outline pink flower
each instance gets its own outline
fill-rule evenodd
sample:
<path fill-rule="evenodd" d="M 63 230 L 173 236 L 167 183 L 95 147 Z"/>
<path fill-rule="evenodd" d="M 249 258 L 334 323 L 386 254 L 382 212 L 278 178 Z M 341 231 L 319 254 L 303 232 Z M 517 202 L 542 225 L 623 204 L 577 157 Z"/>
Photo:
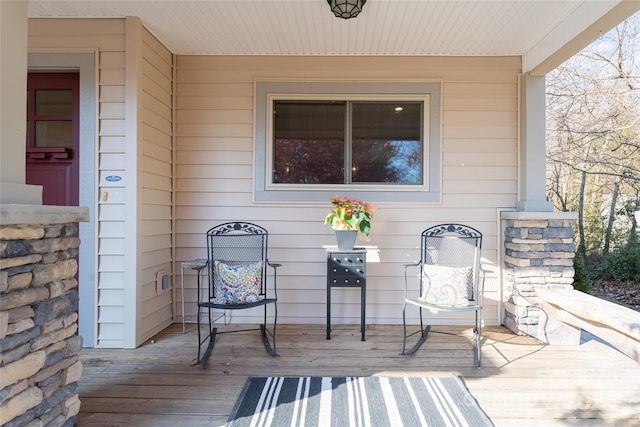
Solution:
<path fill-rule="evenodd" d="M 363 204 L 363 209 L 367 212 L 373 212 L 376 208 L 376 206 L 374 204 L 365 202 Z"/>
<path fill-rule="evenodd" d="M 363 202 L 357 199 L 347 196 L 341 197 L 335 194 L 330 200 L 334 208 L 325 218 L 325 224 L 329 224 L 333 229 L 340 230 L 356 230 L 366 236 L 368 236 L 371 228 L 371 220 L 373 216 L 373 210 L 377 207 L 370 203 Z"/>

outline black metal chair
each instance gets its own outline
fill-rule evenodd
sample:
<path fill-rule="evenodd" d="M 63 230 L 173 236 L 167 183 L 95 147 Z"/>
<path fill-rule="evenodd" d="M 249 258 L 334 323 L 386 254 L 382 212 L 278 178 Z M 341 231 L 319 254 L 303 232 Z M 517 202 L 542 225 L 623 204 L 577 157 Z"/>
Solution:
<path fill-rule="evenodd" d="M 404 335 L 401 356 L 415 353 L 426 340 L 431 329 L 431 325 L 423 325 L 423 310 L 428 310 L 431 314 L 475 312 L 475 321 L 473 335 L 474 361 L 477 367 L 481 368 L 481 336 L 484 283 L 485 275 L 480 265 L 482 234 L 474 228 L 459 224 L 442 224 L 425 229 L 421 235 L 421 243 L 420 262 L 404 265 L 405 281 L 405 293 L 403 313 L 403 327 Z M 407 311 L 408 306 L 418 306 L 420 330 L 408 333 Z M 419 267 L 419 280 L 410 280 L 409 273 L 413 267 Z M 411 349 L 407 350 L 407 339 L 419 333 L 417 341 Z M 420 286 L 415 286 L 417 281 Z"/>
<path fill-rule="evenodd" d="M 243 222 L 228 222 L 212 228 L 207 232 L 207 246 L 209 275 L 208 291 L 203 291 L 198 283 L 197 317 L 198 335 L 198 352 L 196 364 L 204 363 L 211 354 L 217 334 L 251 331 L 259 329 L 267 352 L 272 356 L 277 356 L 276 347 L 277 306 L 276 271 L 280 264 L 269 263 L 267 255 L 268 233 L 264 228 L 254 224 Z M 259 328 L 239 329 L 220 331 L 214 326 L 213 310 L 243 310 L 264 306 L 264 316 Z M 203 308 L 208 315 L 208 324 L 209 332 L 203 339 L 201 331 L 201 312 Z M 267 327 L 267 309 L 268 305 L 273 305 L 273 326 L 271 330 Z M 268 267 L 273 268 L 273 285 L 268 287 Z"/>

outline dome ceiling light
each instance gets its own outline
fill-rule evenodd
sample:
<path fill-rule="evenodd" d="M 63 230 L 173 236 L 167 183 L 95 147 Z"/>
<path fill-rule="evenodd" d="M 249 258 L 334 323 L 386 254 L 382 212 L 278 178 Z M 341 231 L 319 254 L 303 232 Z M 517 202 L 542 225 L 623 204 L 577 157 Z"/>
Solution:
<path fill-rule="evenodd" d="M 363 5 L 366 3 L 366 0 L 327 0 L 330 6 L 332 11 L 336 17 L 346 19 L 355 18 L 362 10 Z"/>

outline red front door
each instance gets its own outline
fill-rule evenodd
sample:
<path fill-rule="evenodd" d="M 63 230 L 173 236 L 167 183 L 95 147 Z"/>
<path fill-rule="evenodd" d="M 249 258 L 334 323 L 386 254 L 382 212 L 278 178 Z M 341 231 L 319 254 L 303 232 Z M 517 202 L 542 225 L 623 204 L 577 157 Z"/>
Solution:
<path fill-rule="evenodd" d="M 79 206 L 79 75 L 75 73 L 29 73 L 27 91 L 27 145 L 26 184 L 43 185 L 43 205 Z"/>

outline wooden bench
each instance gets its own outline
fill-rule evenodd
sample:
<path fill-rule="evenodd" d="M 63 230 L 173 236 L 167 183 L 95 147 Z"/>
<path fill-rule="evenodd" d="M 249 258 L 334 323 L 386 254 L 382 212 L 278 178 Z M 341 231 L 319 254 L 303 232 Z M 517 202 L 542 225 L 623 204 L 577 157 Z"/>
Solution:
<path fill-rule="evenodd" d="M 542 306 L 538 328 L 538 337 L 541 341 L 551 344 L 579 345 L 580 341 L 581 330 L 591 333 L 619 350 L 640 364 L 640 312 L 618 305 L 576 290 L 548 288 L 537 290 L 537 295 L 541 298 Z"/>

